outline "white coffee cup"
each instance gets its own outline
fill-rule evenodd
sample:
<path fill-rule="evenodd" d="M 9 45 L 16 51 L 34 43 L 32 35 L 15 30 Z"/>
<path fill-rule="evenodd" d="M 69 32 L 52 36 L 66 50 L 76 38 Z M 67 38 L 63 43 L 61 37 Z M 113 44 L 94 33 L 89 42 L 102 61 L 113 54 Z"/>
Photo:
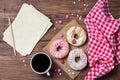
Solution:
<path fill-rule="evenodd" d="M 34 70 L 32 71 L 38 74 L 47 74 L 47 76 L 50 76 L 50 72 L 49 72 L 51 68 L 52 64 L 52 60 L 51 59 L 46 53 L 42 52 L 37 52 L 39 53 L 34 54 L 31 59 L 30 62 L 31 69 Z"/>

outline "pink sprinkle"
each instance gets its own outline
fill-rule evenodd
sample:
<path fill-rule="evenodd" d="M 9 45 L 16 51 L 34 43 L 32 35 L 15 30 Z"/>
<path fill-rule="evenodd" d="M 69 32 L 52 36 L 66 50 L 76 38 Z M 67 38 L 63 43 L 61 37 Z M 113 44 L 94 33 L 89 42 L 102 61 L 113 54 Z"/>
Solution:
<path fill-rule="evenodd" d="M 64 22 L 62 20 L 58 20 L 58 24 L 62 24 Z"/>
<path fill-rule="evenodd" d="M 77 0 L 79 1 L 81 0 Z"/>
<path fill-rule="evenodd" d="M 70 18 L 69 14 L 66 14 L 65 17 L 66 19 Z"/>
<path fill-rule="evenodd" d="M 80 16 L 79 19 L 80 21 L 82 18 L 82 16 Z"/>
<path fill-rule="evenodd" d="M 58 21 L 55 22 L 58 23 Z"/>
<path fill-rule="evenodd" d="M 80 12 L 80 10 L 77 11 Z"/>
<path fill-rule="evenodd" d="M 70 15 L 75 15 L 73 13 Z"/>
<path fill-rule="evenodd" d="M 23 65 L 26 67 L 26 64 Z"/>
<path fill-rule="evenodd" d="M 56 30 L 55 26 L 53 29 Z"/>
<path fill-rule="evenodd" d="M 88 4 L 85 5 L 88 6 Z"/>
<path fill-rule="evenodd" d="M 83 9 L 86 10 L 86 8 Z"/>
<path fill-rule="evenodd" d="M 61 64 L 65 64 L 65 61 L 63 60 L 61 60 Z"/>
<path fill-rule="evenodd" d="M 60 36 L 60 38 L 64 37 L 64 34 L 61 33 L 59 36 Z"/>
<path fill-rule="evenodd" d="M 57 72 L 60 73 L 62 71 L 59 67 L 59 69 L 57 69 Z"/>

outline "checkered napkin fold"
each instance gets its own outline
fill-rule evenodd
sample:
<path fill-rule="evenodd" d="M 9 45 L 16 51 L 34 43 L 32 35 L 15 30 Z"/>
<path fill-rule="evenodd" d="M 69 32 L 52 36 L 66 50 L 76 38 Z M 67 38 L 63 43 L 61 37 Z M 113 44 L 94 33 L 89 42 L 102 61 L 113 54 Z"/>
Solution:
<path fill-rule="evenodd" d="M 89 43 L 88 58 L 88 62 L 90 67 L 91 67 L 89 71 L 86 75 L 84 80 L 94 80 L 110 72 L 116 65 L 120 63 L 120 27 L 119 29 L 120 23 L 120 19 L 115 19 L 111 14 L 108 7 L 108 0 L 98 0 L 98 1 L 88 14 L 85 19 L 85 23 L 87 27 Z"/>

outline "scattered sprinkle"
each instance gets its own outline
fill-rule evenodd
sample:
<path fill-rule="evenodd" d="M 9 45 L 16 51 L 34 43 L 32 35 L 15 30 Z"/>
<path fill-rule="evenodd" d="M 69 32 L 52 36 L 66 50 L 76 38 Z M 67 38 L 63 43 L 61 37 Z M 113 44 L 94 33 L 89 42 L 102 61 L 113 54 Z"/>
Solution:
<path fill-rule="evenodd" d="M 72 44 L 76 44 L 76 40 L 74 38 L 72 41 Z"/>
<path fill-rule="evenodd" d="M 57 72 L 57 69 L 52 70 L 55 72 Z"/>
<path fill-rule="evenodd" d="M 80 11 L 81 10 L 78 10 L 78 14 Z"/>
<path fill-rule="evenodd" d="M 61 33 L 59 36 L 60 36 L 60 38 L 64 37 L 64 34 Z"/>
<path fill-rule="evenodd" d="M 86 10 L 86 8 L 83 9 Z"/>
<path fill-rule="evenodd" d="M 82 4 L 85 6 L 86 6 L 86 4 Z"/>
<path fill-rule="evenodd" d="M 70 69 L 68 69 L 68 72 L 70 72 Z"/>
<path fill-rule="evenodd" d="M 62 73 L 59 73 L 59 75 L 62 75 Z"/>
<path fill-rule="evenodd" d="M 26 64 L 23 65 L 26 67 Z"/>
<path fill-rule="evenodd" d="M 22 60 L 23 64 L 25 61 L 26 60 Z"/>
<path fill-rule="evenodd" d="M 72 74 L 75 74 L 73 71 Z"/>
<path fill-rule="evenodd" d="M 55 26 L 53 29 L 56 30 Z"/>
<path fill-rule="evenodd" d="M 67 14 L 65 16 L 66 19 L 70 18 L 70 16 L 71 15 Z"/>
<path fill-rule="evenodd" d="M 85 5 L 88 6 L 88 4 Z"/>
<path fill-rule="evenodd" d="M 58 23 L 58 21 L 55 22 Z"/>
<path fill-rule="evenodd" d="M 65 64 L 65 61 L 63 60 L 61 60 L 61 64 Z"/>
<path fill-rule="evenodd" d="M 75 15 L 73 13 L 70 15 Z"/>
<path fill-rule="evenodd" d="M 61 24 L 64 22 L 62 20 L 57 20 L 59 21 L 56 23 Z"/>
<path fill-rule="evenodd" d="M 79 1 L 81 0 L 77 0 Z"/>
<path fill-rule="evenodd" d="M 62 70 L 59 68 L 57 70 L 58 73 L 61 73 Z"/>
<path fill-rule="evenodd" d="M 82 18 L 82 16 L 80 16 L 79 19 L 80 21 Z"/>
<path fill-rule="evenodd" d="M 78 17 L 79 17 L 78 13 L 77 16 Z"/>
<path fill-rule="evenodd" d="M 73 4 L 76 4 L 75 0 L 74 2 L 73 0 Z"/>

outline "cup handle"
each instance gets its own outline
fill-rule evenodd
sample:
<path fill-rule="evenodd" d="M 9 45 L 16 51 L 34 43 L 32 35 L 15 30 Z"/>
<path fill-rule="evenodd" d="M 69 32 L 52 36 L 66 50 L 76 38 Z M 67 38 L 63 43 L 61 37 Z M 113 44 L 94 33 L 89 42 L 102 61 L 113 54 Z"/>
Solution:
<path fill-rule="evenodd" d="M 50 72 L 47 72 L 46 75 L 49 76 L 50 76 Z"/>

